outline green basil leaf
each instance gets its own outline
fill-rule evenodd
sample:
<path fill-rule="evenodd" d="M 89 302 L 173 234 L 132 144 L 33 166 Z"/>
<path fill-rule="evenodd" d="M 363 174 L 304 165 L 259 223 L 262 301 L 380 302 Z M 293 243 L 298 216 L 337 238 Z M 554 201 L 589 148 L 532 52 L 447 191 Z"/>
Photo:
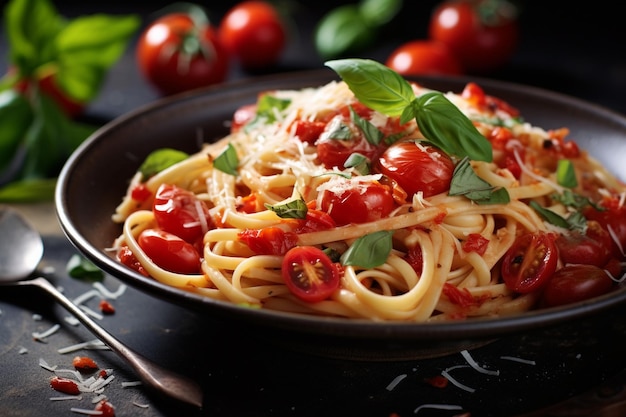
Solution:
<path fill-rule="evenodd" d="M 189 155 L 185 152 L 174 149 L 166 148 L 162 148 L 151 152 L 145 159 L 139 169 L 142 175 L 142 181 L 145 181 L 151 177 L 175 164 L 187 159 Z"/>
<path fill-rule="evenodd" d="M 587 206 L 591 206 L 595 209 L 599 211 L 604 211 L 605 208 L 597 204 L 588 198 L 579 194 L 575 193 L 568 189 L 565 189 L 562 194 L 555 194 L 550 197 L 568 207 L 572 207 L 578 209 L 583 208 Z"/>
<path fill-rule="evenodd" d="M 370 172 L 370 160 L 365 156 L 359 153 L 352 153 L 347 159 L 344 163 L 344 168 L 355 168 L 360 175 L 368 175 Z"/>
<path fill-rule="evenodd" d="M 31 75 L 40 66 L 54 60 L 56 53 L 55 39 L 67 22 L 59 14 L 50 0 L 11 0 L 5 8 L 5 26 L 10 48 L 9 61 L 16 66 L 22 75 Z"/>
<path fill-rule="evenodd" d="M 351 119 L 356 126 L 360 128 L 369 144 L 378 145 L 381 141 L 384 135 L 377 127 L 367 120 L 359 116 L 354 110 L 351 105 L 349 108 L 350 109 Z"/>
<path fill-rule="evenodd" d="M 34 117 L 32 109 L 28 101 L 22 94 L 11 89 L 0 92 L 0 126 L 3 126 L 0 130 L 0 184 L 6 172 L 8 175 L 9 166 L 13 163 L 15 155 L 24 138 L 24 134 Z"/>
<path fill-rule="evenodd" d="M 541 206 L 535 201 L 530 201 L 529 205 L 545 220 L 554 225 L 562 228 L 569 229 L 570 225 L 565 218 L 554 212 Z"/>
<path fill-rule="evenodd" d="M 382 26 L 390 22 L 399 13 L 403 5 L 403 0 L 361 0 L 359 7 L 364 24 L 371 27 L 375 27 Z"/>
<path fill-rule="evenodd" d="M 510 197 L 505 188 L 496 188 L 478 176 L 473 169 L 469 162 L 469 158 L 465 157 L 464 159 L 458 162 L 453 173 L 449 193 L 450 196 L 461 195 L 479 204 L 504 204 L 510 202 Z"/>
<path fill-rule="evenodd" d="M 327 135 L 329 139 L 342 140 L 350 140 L 353 136 L 352 132 L 346 124 L 342 123 L 338 123 L 331 126 L 332 129 L 328 131 Z"/>
<path fill-rule="evenodd" d="M 275 97 L 269 94 L 262 94 L 257 101 L 256 116 L 245 126 L 244 130 L 247 131 L 261 124 L 269 124 L 276 121 L 276 113 L 285 110 L 291 103 L 291 99 L 283 99 Z"/>
<path fill-rule="evenodd" d="M 491 162 L 493 154 L 490 142 L 480 133 L 469 119 L 453 104 L 442 94 L 437 92 L 430 92 L 416 98 L 413 104 L 416 108 L 416 120 L 420 130 L 428 140 L 449 154 L 455 155 L 461 158 L 467 156 L 473 160 Z"/>
<path fill-rule="evenodd" d="M 573 188 L 577 186 L 578 184 L 574 167 L 571 161 L 566 159 L 562 159 L 558 161 L 556 175 L 557 183 L 564 187 Z"/>
<path fill-rule="evenodd" d="M 237 170 L 239 163 L 239 159 L 235 148 L 230 142 L 227 147 L 214 161 L 214 167 L 219 170 L 223 172 L 235 176 L 239 175 Z"/>
<path fill-rule="evenodd" d="M 333 9 L 323 16 L 315 29 L 314 36 L 314 44 L 319 55 L 326 59 L 338 57 L 347 53 L 354 53 L 359 52 L 372 43 L 375 38 L 375 29 L 365 24 L 359 6 L 352 4 L 346 4 Z"/>
<path fill-rule="evenodd" d="M 372 60 L 364 59 L 343 59 L 327 61 L 325 65 L 337 72 L 346 83 L 359 101 L 368 107 L 390 116 L 400 116 L 416 97 L 409 83 L 397 73 L 384 65 Z"/>
<path fill-rule="evenodd" d="M 392 239 L 393 231 L 380 231 L 360 237 L 356 240 L 341 257 L 341 263 L 344 265 L 350 265 L 368 269 L 381 265 L 386 261 L 392 249 Z"/>
<path fill-rule="evenodd" d="M 39 178 L 33 179 L 26 179 L 14 181 L 0 188 L 0 202 L 9 203 L 25 203 L 45 201 L 49 201 L 53 199 L 56 185 L 56 178 L 47 178 L 43 179 Z"/>
<path fill-rule="evenodd" d="M 284 218 L 305 219 L 308 211 L 308 208 L 305 201 L 302 199 L 298 199 L 290 201 L 284 204 L 275 205 L 265 204 L 265 207 L 269 210 L 274 211 L 280 218 Z"/>
<path fill-rule="evenodd" d="M 104 272 L 96 266 L 93 262 L 78 254 L 74 254 L 68 261 L 66 265 L 66 271 L 70 277 L 91 281 L 99 281 L 104 279 Z"/>

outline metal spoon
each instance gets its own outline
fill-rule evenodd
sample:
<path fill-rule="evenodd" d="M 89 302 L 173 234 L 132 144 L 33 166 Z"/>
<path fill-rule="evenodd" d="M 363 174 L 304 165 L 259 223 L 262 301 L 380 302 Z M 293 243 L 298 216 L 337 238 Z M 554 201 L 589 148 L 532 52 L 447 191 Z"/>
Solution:
<path fill-rule="evenodd" d="M 36 286 L 45 291 L 52 296 L 100 340 L 128 362 L 143 382 L 148 386 L 164 394 L 181 401 L 201 408 L 203 395 L 202 390 L 194 381 L 165 369 L 138 354 L 123 344 L 100 326 L 57 289 L 51 282 L 42 277 L 25 279 L 34 272 L 43 255 L 44 248 L 42 239 L 39 233 L 14 209 L 0 207 L 0 286 Z"/>

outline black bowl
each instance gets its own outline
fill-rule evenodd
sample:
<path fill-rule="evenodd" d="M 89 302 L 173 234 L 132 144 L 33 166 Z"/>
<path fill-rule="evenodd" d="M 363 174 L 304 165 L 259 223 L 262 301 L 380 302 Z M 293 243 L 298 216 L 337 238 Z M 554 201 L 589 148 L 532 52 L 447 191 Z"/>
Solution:
<path fill-rule="evenodd" d="M 199 140 L 210 141 L 221 137 L 228 132 L 227 122 L 238 107 L 254 102 L 259 92 L 271 89 L 293 89 L 323 85 L 336 77 L 330 69 L 265 77 L 202 90 L 161 100 L 118 118 L 100 129 L 81 145 L 69 159 L 61 172 L 56 192 L 56 209 L 62 228 L 73 244 L 87 257 L 108 273 L 154 296 L 229 322 L 238 329 L 244 328 L 311 353 L 354 359 L 388 359 L 433 357 L 455 352 L 483 344 L 507 334 L 517 333 L 554 325 L 603 311 L 626 300 L 626 290 L 621 289 L 608 295 L 563 307 L 532 311 L 511 317 L 478 319 L 440 323 L 376 322 L 361 320 L 306 316 L 266 310 L 251 309 L 207 298 L 165 285 L 136 273 L 118 262 L 107 249 L 121 232 L 121 226 L 112 222 L 111 217 L 125 192 L 130 179 L 148 153 L 160 147 L 175 147 L 187 152 L 197 151 L 200 145 Z M 468 81 L 476 81 L 489 94 L 504 99 L 520 110 L 526 121 L 546 129 L 569 127 L 571 137 L 622 179 L 626 179 L 626 118 L 607 109 L 567 96 L 531 87 L 483 79 L 429 78 L 416 79 L 425 86 L 436 90 L 460 92 Z"/>

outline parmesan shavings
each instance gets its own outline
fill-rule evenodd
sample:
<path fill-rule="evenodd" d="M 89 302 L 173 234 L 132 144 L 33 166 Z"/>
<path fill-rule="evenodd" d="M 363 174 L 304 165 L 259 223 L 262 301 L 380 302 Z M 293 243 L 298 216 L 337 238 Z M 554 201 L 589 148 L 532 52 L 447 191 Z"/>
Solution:
<path fill-rule="evenodd" d="M 125 381 L 121 383 L 121 384 L 123 388 L 139 386 L 142 384 L 141 381 Z"/>
<path fill-rule="evenodd" d="M 414 411 L 415 414 L 424 409 L 430 409 L 449 410 L 462 410 L 464 409 L 460 406 L 456 405 L 438 404 L 423 404 L 416 408 Z"/>
<path fill-rule="evenodd" d="M 56 324 L 52 326 L 47 330 L 42 332 L 33 332 L 32 335 L 33 339 L 40 342 L 44 342 L 45 344 L 45 338 L 52 335 L 57 332 L 60 328 L 60 324 Z"/>
<path fill-rule="evenodd" d="M 396 377 L 388 384 L 386 388 L 388 391 L 392 391 L 403 379 L 407 377 L 407 374 L 401 374 Z"/>
<path fill-rule="evenodd" d="M 65 395 L 67 396 L 50 397 L 50 401 L 56 401 L 75 400 L 82 400 L 82 396 L 78 395 Z"/>
<path fill-rule="evenodd" d="M 57 367 L 56 365 L 54 366 L 49 365 L 43 358 L 40 358 L 39 361 L 39 365 L 43 368 L 49 371 L 54 372 L 54 371 Z"/>
<path fill-rule="evenodd" d="M 475 392 L 475 389 L 461 383 L 451 376 L 449 372 L 455 369 L 462 368 L 466 368 L 469 366 L 465 365 L 460 365 L 452 367 L 446 369 L 441 372 L 441 375 L 448 379 L 452 384 L 459 388 L 468 392 L 473 393 Z"/>
<path fill-rule="evenodd" d="M 67 347 L 58 349 L 57 352 L 61 354 L 71 353 L 72 352 L 83 349 L 103 350 L 107 350 L 111 349 L 101 341 L 96 339 L 89 341 L 80 343 L 68 346 Z"/>
<path fill-rule="evenodd" d="M 149 404 L 139 403 L 135 401 L 133 401 L 132 404 L 137 407 L 146 409 L 149 408 Z"/>
<path fill-rule="evenodd" d="M 536 365 L 536 361 L 532 360 L 529 360 L 517 357 L 509 356 L 501 356 L 500 359 L 512 361 L 526 364 L 531 365 Z"/>
<path fill-rule="evenodd" d="M 111 291 L 104 286 L 101 282 L 94 282 L 93 287 L 99 291 L 105 298 L 116 299 L 125 293 L 127 286 L 126 284 L 120 284 L 116 291 Z"/>
<path fill-rule="evenodd" d="M 80 414 L 94 416 L 98 416 L 103 414 L 103 411 L 87 409 L 73 407 L 69 410 L 75 413 Z"/>
<path fill-rule="evenodd" d="M 472 368 L 481 373 L 489 375 L 495 375 L 495 376 L 499 375 L 499 371 L 498 370 L 494 371 L 489 370 L 482 367 L 475 361 L 467 350 L 462 350 L 461 354 Z"/>

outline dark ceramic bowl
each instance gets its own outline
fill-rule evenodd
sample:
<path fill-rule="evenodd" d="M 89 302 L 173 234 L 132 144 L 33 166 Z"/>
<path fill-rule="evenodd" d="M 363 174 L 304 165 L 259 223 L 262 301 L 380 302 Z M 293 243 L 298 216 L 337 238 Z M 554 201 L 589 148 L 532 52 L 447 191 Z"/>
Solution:
<path fill-rule="evenodd" d="M 126 190 L 128 182 L 146 155 L 156 148 L 175 147 L 188 152 L 199 150 L 199 132 L 205 140 L 214 140 L 228 133 L 226 123 L 238 107 L 254 102 L 260 91 L 271 89 L 287 89 L 320 86 L 336 76 L 330 69 L 266 77 L 198 91 L 161 100 L 117 119 L 98 130 L 70 157 L 60 175 L 56 195 L 56 207 L 62 228 L 73 244 L 87 257 L 108 273 L 135 287 L 152 295 L 228 322 L 238 331 L 244 328 L 311 353 L 345 358 L 377 360 L 434 357 L 481 345 L 508 334 L 524 332 L 570 321 L 608 309 L 626 300 L 626 290 L 622 289 L 605 296 L 564 307 L 529 312 L 511 317 L 428 324 L 399 322 L 376 322 L 348 319 L 313 317 L 266 310 L 251 309 L 207 298 L 170 287 L 136 273 L 116 261 L 107 249 L 121 232 L 121 226 L 111 221 L 111 216 Z M 546 129 L 568 127 L 571 131 L 570 136 L 624 180 L 626 176 L 626 118 L 609 110 L 563 95 L 531 87 L 475 78 L 487 93 L 501 98 L 520 109 L 526 121 Z M 468 80 L 464 78 L 423 78 L 417 80 L 427 87 L 442 91 L 460 92 Z"/>

